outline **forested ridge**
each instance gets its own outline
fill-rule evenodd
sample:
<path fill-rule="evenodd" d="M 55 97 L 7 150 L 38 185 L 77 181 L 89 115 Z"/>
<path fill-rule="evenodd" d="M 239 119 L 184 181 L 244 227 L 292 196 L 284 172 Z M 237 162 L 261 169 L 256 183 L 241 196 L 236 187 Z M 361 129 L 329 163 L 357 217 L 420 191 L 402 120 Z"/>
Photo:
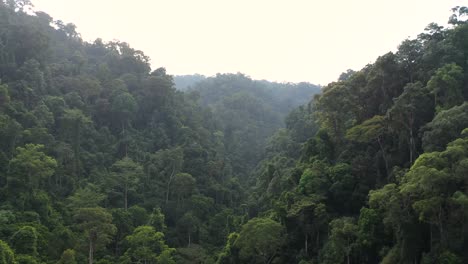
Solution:
<path fill-rule="evenodd" d="M 349 70 L 323 88 L 307 83 L 292 84 L 256 81 L 243 74 L 220 74 L 208 78 L 200 75 L 172 77 L 162 68 L 151 70 L 148 56 L 124 42 L 96 40 L 91 43 L 82 40 L 74 25 L 55 20 L 44 12 L 31 12 L 29 1 L 1 0 L 0 6 L 0 264 L 151 263 L 331 263 L 442 263 L 447 264 L 468 263 L 468 101 L 468 7 L 455 7 L 447 28 L 431 23 L 417 38 L 404 40 L 395 52 L 385 54 L 359 71 Z"/>

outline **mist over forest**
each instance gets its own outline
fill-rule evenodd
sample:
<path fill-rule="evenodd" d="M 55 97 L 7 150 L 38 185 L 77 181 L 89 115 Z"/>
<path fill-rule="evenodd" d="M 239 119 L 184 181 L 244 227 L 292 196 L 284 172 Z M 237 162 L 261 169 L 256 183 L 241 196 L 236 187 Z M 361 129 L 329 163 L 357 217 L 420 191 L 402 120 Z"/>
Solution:
<path fill-rule="evenodd" d="M 431 22 L 417 37 L 402 40 L 396 51 L 384 54 L 361 69 L 348 70 L 323 87 L 308 82 L 284 83 L 253 79 L 246 73 L 219 73 L 213 76 L 193 75 L 170 75 L 165 68 L 152 69 L 149 56 L 124 41 L 83 40 L 75 25 L 32 9 L 28 0 L 0 0 L 0 264 L 128 264 L 133 263 L 156 264 L 234 264 L 241 263 L 356 264 L 360 263 L 457 264 L 468 263 L 468 76 L 468 7 L 455 7 L 446 27 Z"/>

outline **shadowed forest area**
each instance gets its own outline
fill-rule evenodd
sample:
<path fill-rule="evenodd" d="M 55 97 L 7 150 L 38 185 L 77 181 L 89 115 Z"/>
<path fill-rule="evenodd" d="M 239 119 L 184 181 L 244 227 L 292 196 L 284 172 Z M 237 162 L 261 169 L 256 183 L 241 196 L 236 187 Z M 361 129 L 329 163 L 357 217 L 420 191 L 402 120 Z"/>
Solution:
<path fill-rule="evenodd" d="M 241 73 L 233 74 L 170 76 L 163 67 L 152 71 L 148 56 L 124 42 L 96 40 L 91 43 L 83 40 L 73 24 L 66 24 L 42 12 L 31 12 L 29 1 L 0 0 L 0 264 L 91 264 L 134 263 L 157 264 L 187 263 L 228 264 L 245 263 L 356 264 L 361 263 L 468 264 L 468 66 L 468 7 L 455 7 L 447 28 L 433 23 L 415 38 L 403 40 L 396 51 L 384 54 L 361 70 L 348 70 L 335 81 L 323 87 L 307 83 L 279 83 L 253 79 Z"/>

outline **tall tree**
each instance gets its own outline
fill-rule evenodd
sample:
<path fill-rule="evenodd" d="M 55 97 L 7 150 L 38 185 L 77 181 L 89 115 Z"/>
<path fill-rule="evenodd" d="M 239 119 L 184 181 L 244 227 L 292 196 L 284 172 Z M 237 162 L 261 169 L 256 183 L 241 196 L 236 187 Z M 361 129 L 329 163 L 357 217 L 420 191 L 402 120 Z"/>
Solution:
<path fill-rule="evenodd" d="M 126 157 L 114 163 L 111 168 L 111 174 L 112 180 L 111 185 L 116 187 L 121 190 L 124 201 L 124 209 L 127 210 L 128 206 L 128 191 L 134 189 L 137 185 L 139 181 L 143 174 L 143 170 L 141 166 L 128 157 Z"/>
<path fill-rule="evenodd" d="M 88 242 L 88 264 L 94 264 L 94 254 L 97 249 L 109 243 L 113 234 L 116 232 L 116 227 L 112 223 L 112 215 L 104 209 L 100 207 L 96 207 L 94 208 L 82 208 L 78 209 L 74 215 L 74 218 L 77 224 L 77 228 L 82 231 L 84 236 Z"/>

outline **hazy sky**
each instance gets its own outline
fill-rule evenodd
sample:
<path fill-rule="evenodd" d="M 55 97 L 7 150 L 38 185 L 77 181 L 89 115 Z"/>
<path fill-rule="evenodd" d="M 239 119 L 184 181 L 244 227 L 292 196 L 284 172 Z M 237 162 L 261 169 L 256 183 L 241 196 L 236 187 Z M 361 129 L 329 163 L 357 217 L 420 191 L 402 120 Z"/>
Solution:
<path fill-rule="evenodd" d="M 37 10 L 45 11 L 56 19 L 74 23 L 85 40 L 92 41 L 99 37 L 105 40 L 116 39 L 130 43 L 132 47 L 143 51 L 151 58 L 152 68 L 165 67 L 170 74 L 187 74 L 196 73 L 212 75 L 218 72 L 242 72 L 256 79 L 297 82 L 302 81 L 324 84 L 337 79 L 340 73 L 349 68 L 358 70 L 388 51 L 394 51 L 403 39 L 419 34 L 429 22 L 446 23 L 452 7 L 458 5 L 468 5 L 468 0 L 244 0 L 59 0 L 32 0 Z"/>

